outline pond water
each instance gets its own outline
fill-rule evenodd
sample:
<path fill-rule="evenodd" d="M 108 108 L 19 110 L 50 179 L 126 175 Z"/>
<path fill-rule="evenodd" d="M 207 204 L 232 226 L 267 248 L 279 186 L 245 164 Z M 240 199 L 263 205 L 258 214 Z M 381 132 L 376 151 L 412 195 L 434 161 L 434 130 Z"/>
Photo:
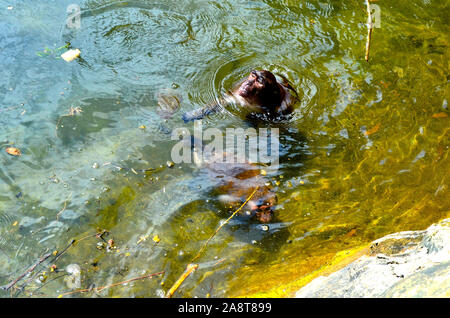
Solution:
<path fill-rule="evenodd" d="M 170 169 L 166 164 L 176 141 L 171 140 L 171 130 L 180 127 L 194 128 L 192 123 L 184 124 L 181 114 L 217 99 L 252 69 L 267 69 L 288 79 L 301 97 L 291 120 L 279 125 L 283 150 L 280 170 L 267 176 L 278 196 L 276 216 L 265 232 L 258 222 L 230 222 L 215 235 L 197 261 L 199 267 L 176 292 L 174 297 L 290 296 L 293 290 L 283 287 L 328 263 L 336 253 L 357 247 L 395 231 L 422 229 L 449 215 L 449 35 L 449 6 L 447 1 L 420 0 L 377 1 L 380 24 L 373 31 L 369 63 L 364 60 L 367 29 L 366 1 L 235 1 L 172 0 L 156 1 L 58 1 L 0 0 L 0 286 L 10 283 L 47 253 L 65 251 L 58 259 L 51 257 L 8 291 L 0 290 L 0 297 L 131 297 L 159 297 L 164 295 L 227 216 L 217 204 L 209 182 L 194 164 L 177 164 Z M 72 293 L 63 270 L 74 263 L 81 268 L 81 289 L 105 286 L 153 273 L 165 271 L 153 279 L 137 280 L 97 292 Z M 242 120 L 228 111 L 203 120 L 204 128 L 246 127 Z M 161 91 L 176 95 L 181 109 L 166 117 L 157 106 Z M 74 3 L 81 8 L 80 28 L 67 23 L 67 7 Z M 69 63 L 59 58 L 67 43 L 81 50 L 81 58 Z M 102 239 L 91 236 L 102 230 L 110 231 L 103 239 L 115 241 L 114 249 L 105 248 Z M 20 148 L 22 156 L 10 156 L 4 149 L 10 146 Z M 58 271 L 49 270 L 56 263 Z"/>

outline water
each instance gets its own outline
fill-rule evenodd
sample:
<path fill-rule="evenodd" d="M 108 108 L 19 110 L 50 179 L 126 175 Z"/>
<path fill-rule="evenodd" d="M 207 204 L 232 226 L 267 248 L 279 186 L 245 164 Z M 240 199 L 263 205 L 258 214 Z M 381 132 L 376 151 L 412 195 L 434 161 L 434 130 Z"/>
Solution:
<path fill-rule="evenodd" d="M 292 289 L 282 287 L 321 267 L 340 251 L 357 247 L 395 231 L 422 229 L 448 216 L 449 156 L 449 89 L 449 2 L 423 0 L 376 3 L 380 8 L 380 28 L 374 28 L 369 63 L 365 62 L 366 16 L 364 1 L 131 1 L 0 1 L 0 193 L 0 286 L 12 281 L 46 253 L 63 249 L 74 239 L 80 239 L 106 228 L 111 233 L 104 240 L 114 239 L 117 249 L 100 248 L 101 240 L 92 236 L 74 244 L 55 262 L 60 270 L 73 263 L 81 266 L 81 288 L 104 286 L 164 270 L 166 274 L 150 280 L 139 280 L 98 292 L 103 297 L 159 297 L 172 285 L 227 214 L 217 204 L 202 171 L 189 164 L 166 167 L 174 141 L 169 140 L 172 129 L 185 126 L 180 114 L 217 99 L 253 68 L 265 69 L 287 77 L 302 97 L 291 120 L 280 126 L 284 151 L 279 172 L 268 176 L 278 194 L 276 218 L 265 233 L 257 223 L 233 221 L 217 234 L 197 261 L 201 267 L 181 286 L 175 297 L 272 296 L 289 296 Z M 0 291 L 1 297 L 55 297 L 70 290 L 64 281 L 64 271 L 50 272 L 50 262 L 44 262 L 35 272 L 47 271 L 45 284 L 27 277 L 9 291 Z M 168 89 L 175 91 L 181 103 L 180 110 L 168 119 L 158 113 L 157 96 Z M 228 112 L 204 120 L 204 128 L 244 127 L 241 119 Z M 81 29 L 68 29 L 66 8 L 74 2 L 81 7 Z M 67 42 L 82 51 L 82 58 L 68 64 L 59 58 Z M 12 144 L 23 152 L 21 157 L 10 156 L 3 150 Z M 95 292 L 66 295 L 66 297 L 96 297 Z M 158 243 L 151 240 L 156 234 L 162 240 Z M 77 106 L 81 113 L 71 113 Z"/>

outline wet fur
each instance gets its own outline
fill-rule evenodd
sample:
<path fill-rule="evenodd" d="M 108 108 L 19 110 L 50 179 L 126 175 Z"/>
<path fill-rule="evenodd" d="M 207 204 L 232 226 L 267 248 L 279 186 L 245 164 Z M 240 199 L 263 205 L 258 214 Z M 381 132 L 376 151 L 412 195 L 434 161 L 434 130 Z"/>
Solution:
<path fill-rule="evenodd" d="M 220 103 L 211 104 L 199 109 L 183 114 L 183 120 L 187 122 L 204 118 L 206 116 L 223 110 L 221 104 L 226 104 L 235 103 L 252 114 L 263 114 L 269 118 L 275 118 L 284 115 L 290 114 L 293 110 L 292 104 L 295 97 L 291 94 L 296 92 L 284 77 L 282 82 L 278 82 L 274 75 L 270 72 L 265 70 L 259 71 L 255 70 L 250 72 L 250 75 L 235 88 L 225 96 Z"/>

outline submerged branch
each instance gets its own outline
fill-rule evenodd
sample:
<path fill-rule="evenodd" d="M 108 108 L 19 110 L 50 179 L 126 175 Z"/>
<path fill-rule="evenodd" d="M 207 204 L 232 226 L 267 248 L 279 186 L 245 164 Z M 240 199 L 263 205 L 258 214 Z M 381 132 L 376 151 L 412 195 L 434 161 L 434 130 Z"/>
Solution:
<path fill-rule="evenodd" d="M 260 187 L 256 187 L 255 189 L 242 205 L 235 211 L 233 213 L 228 219 L 220 224 L 220 225 L 205 243 L 197 254 L 192 260 L 192 262 L 201 256 L 202 253 L 206 248 L 208 244 L 211 240 L 218 232 L 221 228 L 227 224 L 250 200 Z M 176 291 L 186 279 L 189 275 L 197 269 L 199 265 L 197 264 L 191 263 L 187 265 L 186 269 L 166 294 L 166 298 L 171 298 Z"/>
<path fill-rule="evenodd" d="M 197 254 L 192 260 L 192 262 L 198 258 L 199 258 L 201 254 L 207 246 L 208 244 L 211 240 L 218 232 L 221 228 L 227 224 L 240 210 L 248 203 L 259 188 L 260 187 L 256 187 L 254 191 L 252 193 L 240 207 L 224 222 L 222 222 L 222 223 L 210 237 L 205 243 Z"/>
<path fill-rule="evenodd" d="M 58 219 L 60 214 L 65 211 L 65 210 L 67 206 L 67 201 L 70 200 L 71 196 L 72 196 L 72 192 L 71 192 L 68 197 L 65 201 L 64 204 L 63 209 L 58 212 L 56 216 L 57 221 Z"/>
<path fill-rule="evenodd" d="M 123 281 L 105 286 L 94 288 L 81 289 L 65 293 L 59 295 L 58 298 L 62 298 L 64 296 L 76 293 L 87 292 L 92 291 L 99 292 L 105 289 L 120 285 L 134 281 L 139 280 L 141 280 L 147 278 L 152 278 L 155 276 L 161 275 L 165 273 L 164 271 L 156 273 L 155 273 L 138 277 Z"/>
<path fill-rule="evenodd" d="M 166 298 L 171 298 L 172 296 L 181 285 L 188 276 L 194 271 L 198 268 L 198 264 L 188 264 L 186 269 L 184 272 L 178 279 L 166 294 Z"/>
<path fill-rule="evenodd" d="M 33 265 L 17 278 L 13 281 L 10 283 L 6 285 L 1 287 L 2 289 L 7 290 L 8 290 L 15 285 L 24 277 L 29 273 L 31 272 L 39 265 L 49 258 L 52 254 L 53 253 L 47 253 Z"/>
<path fill-rule="evenodd" d="M 54 252 L 52 253 L 48 253 L 35 264 L 31 267 L 23 274 L 15 280 L 9 284 L 1 287 L 0 288 L 7 290 L 15 285 L 25 276 L 29 273 L 35 270 L 37 266 L 41 265 L 45 261 L 52 255 L 56 256 L 50 260 L 50 263 L 56 263 L 61 256 L 71 247 L 76 243 L 88 238 L 92 237 L 96 237 L 103 239 L 103 235 L 109 231 L 103 230 L 98 233 L 86 236 L 78 240 L 74 239 L 59 253 Z M 20 290 L 16 296 L 21 293 L 24 289 L 39 272 L 30 277 L 27 281 L 20 286 Z"/>

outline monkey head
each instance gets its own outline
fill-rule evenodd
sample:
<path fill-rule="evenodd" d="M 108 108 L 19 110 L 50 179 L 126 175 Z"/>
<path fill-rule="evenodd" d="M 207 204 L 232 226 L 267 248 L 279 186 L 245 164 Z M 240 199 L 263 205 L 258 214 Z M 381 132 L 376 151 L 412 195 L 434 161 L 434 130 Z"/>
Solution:
<path fill-rule="evenodd" d="M 280 105 L 283 98 L 282 94 L 283 92 L 275 77 L 271 72 L 264 70 L 261 71 L 253 70 L 245 81 L 240 86 L 237 91 L 237 94 L 245 100 L 249 105 L 257 105 L 267 109 L 269 111 Z"/>
<path fill-rule="evenodd" d="M 269 188 L 265 186 L 258 189 L 253 198 L 247 203 L 246 207 L 250 209 L 250 213 L 255 216 L 258 221 L 262 223 L 267 223 L 271 221 L 273 217 L 275 208 L 277 203 L 277 197 L 275 192 L 274 192 Z"/>

